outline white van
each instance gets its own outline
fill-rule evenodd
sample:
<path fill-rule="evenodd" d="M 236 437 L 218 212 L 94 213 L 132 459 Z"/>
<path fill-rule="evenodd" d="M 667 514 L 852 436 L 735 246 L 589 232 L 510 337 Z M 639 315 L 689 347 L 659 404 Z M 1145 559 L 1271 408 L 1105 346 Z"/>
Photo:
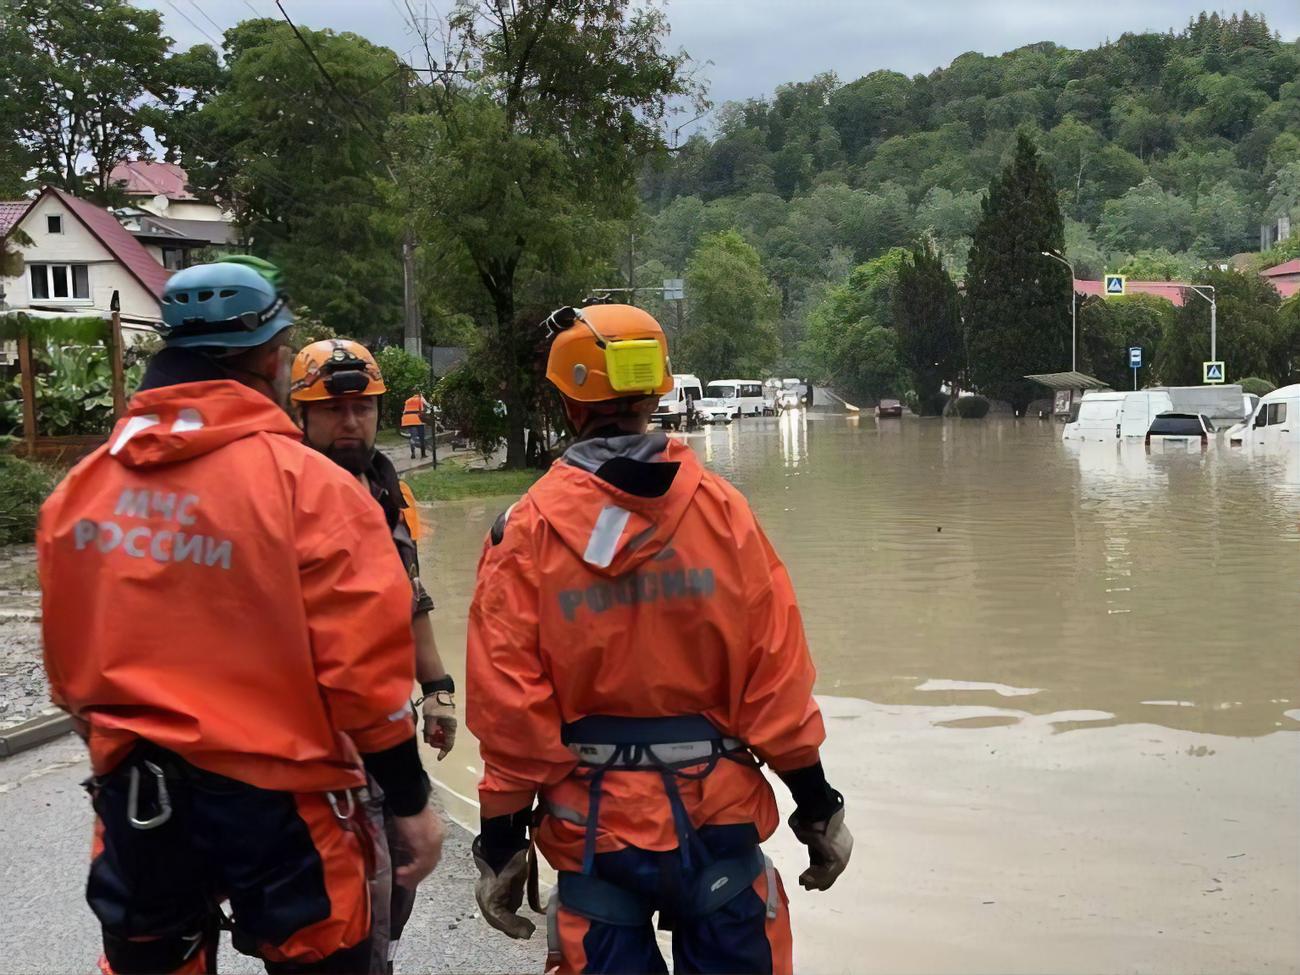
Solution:
<path fill-rule="evenodd" d="M 761 416 L 764 410 L 763 384 L 758 380 L 738 379 L 714 380 L 707 385 L 704 398 L 700 400 L 697 408 L 705 422 L 729 422 L 735 418 L 743 416 Z"/>
<path fill-rule="evenodd" d="M 1287 445 L 1300 448 L 1300 384 L 1294 384 L 1274 390 L 1261 398 L 1252 416 L 1243 423 L 1228 432 L 1229 442 L 1247 445 L 1268 447 Z"/>
<path fill-rule="evenodd" d="M 689 374 L 673 374 L 673 388 L 662 396 L 652 418 L 664 428 L 679 430 L 685 425 L 688 414 L 694 412 L 703 396 L 700 380 L 696 376 Z"/>
<path fill-rule="evenodd" d="M 1152 422 L 1160 413 L 1173 412 L 1172 400 L 1168 392 L 1153 390 L 1129 392 L 1088 392 L 1081 398 L 1077 419 L 1065 425 L 1062 437 L 1064 441 L 1103 441 L 1124 438 L 1144 438 Z"/>

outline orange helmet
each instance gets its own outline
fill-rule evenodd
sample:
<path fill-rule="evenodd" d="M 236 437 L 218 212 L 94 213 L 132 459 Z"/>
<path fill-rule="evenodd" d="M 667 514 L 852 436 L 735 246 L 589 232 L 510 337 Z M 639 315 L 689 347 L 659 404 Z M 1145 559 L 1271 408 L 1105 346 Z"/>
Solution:
<path fill-rule="evenodd" d="M 328 339 L 309 344 L 298 353 L 293 363 L 291 374 L 290 398 L 299 403 L 321 401 L 340 397 L 357 396 L 381 396 L 387 391 L 376 360 L 367 348 L 355 341 L 347 339 Z"/>
<path fill-rule="evenodd" d="M 638 396 L 663 395 L 671 390 L 673 386 L 666 339 L 662 328 L 652 315 L 637 307 L 619 304 L 597 304 L 578 309 L 562 308 L 553 313 L 545 323 L 554 336 L 547 361 L 547 378 L 567 398 L 577 402 L 592 403 Z"/>

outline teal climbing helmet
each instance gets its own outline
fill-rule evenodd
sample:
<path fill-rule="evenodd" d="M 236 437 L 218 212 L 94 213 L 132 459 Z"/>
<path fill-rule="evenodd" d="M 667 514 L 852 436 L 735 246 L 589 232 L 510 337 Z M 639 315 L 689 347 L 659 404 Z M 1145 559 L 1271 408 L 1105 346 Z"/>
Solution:
<path fill-rule="evenodd" d="M 162 299 L 163 324 L 160 330 L 168 347 L 202 347 L 232 349 L 249 348 L 264 344 L 294 321 L 284 293 L 278 286 L 278 269 L 264 261 L 233 260 L 197 265 L 177 272 L 167 281 Z"/>

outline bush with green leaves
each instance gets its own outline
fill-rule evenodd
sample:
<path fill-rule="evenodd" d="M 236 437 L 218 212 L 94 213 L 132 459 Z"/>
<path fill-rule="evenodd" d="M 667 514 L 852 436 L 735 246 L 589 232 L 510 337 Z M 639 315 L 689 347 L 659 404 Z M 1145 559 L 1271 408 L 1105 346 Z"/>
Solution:
<path fill-rule="evenodd" d="M 1273 391 L 1277 388 L 1274 384 L 1264 379 L 1256 377 L 1251 377 L 1240 380 L 1240 384 L 1244 393 L 1261 397 Z"/>
<path fill-rule="evenodd" d="M 979 395 L 958 397 L 955 408 L 958 416 L 964 419 L 982 419 L 988 414 L 990 407 L 989 399 Z"/>
<path fill-rule="evenodd" d="M 48 467 L 6 454 L 0 454 L 0 544 L 26 543 L 33 540 L 39 507 L 58 481 L 55 472 Z"/>
<path fill-rule="evenodd" d="M 432 393 L 430 368 L 427 362 L 397 346 L 389 346 L 378 353 L 376 357 L 387 391 L 383 401 L 383 425 L 391 427 L 399 427 L 404 404 L 406 400 L 417 393 L 430 397 Z"/>
<path fill-rule="evenodd" d="M 51 345 L 45 348 L 33 350 L 37 429 L 40 436 L 107 435 L 114 424 L 111 365 L 107 349 L 102 345 Z M 14 376 L 9 385 L 5 399 L 0 405 L 0 430 L 15 432 L 22 428 L 22 391 L 21 376 Z M 146 364 L 137 360 L 124 366 L 125 390 L 128 395 L 140 385 Z"/>
<path fill-rule="evenodd" d="M 490 456 L 504 441 L 508 432 L 507 418 L 499 398 L 489 385 L 483 370 L 474 367 L 471 361 L 453 370 L 438 383 L 436 389 L 436 401 L 442 413 L 442 421 L 448 429 L 455 429 L 484 456 Z"/>

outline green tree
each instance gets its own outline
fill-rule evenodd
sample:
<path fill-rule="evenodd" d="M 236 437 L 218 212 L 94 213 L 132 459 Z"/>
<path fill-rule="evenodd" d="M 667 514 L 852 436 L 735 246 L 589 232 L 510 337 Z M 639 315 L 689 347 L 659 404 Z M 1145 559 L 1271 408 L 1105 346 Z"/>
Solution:
<path fill-rule="evenodd" d="M 706 380 L 729 377 L 760 377 L 768 373 L 778 354 L 776 323 L 780 302 L 775 289 L 766 277 L 757 251 L 733 230 L 706 237 L 688 263 L 686 280 L 690 322 L 679 342 L 677 360 Z"/>
<path fill-rule="evenodd" d="M 288 292 L 337 332 L 369 342 L 401 335 L 402 307 L 401 220 L 379 135 L 397 108 L 400 95 L 396 55 L 355 35 L 302 29 L 302 42 L 287 24 L 266 19 L 245 21 L 225 33 L 225 77 L 201 82 L 213 93 L 198 107 L 191 101 L 178 108 L 163 130 L 196 187 L 229 203 L 253 251 L 282 267 Z M 337 85 L 342 97 L 325 79 L 313 59 L 313 53 Z M 188 65 L 201 78 L 205 61 L 196 56 Z"/>
<path fill-rule="evenodd" d="M 8 97 L 14 92 L 22 109 L 6 120 L 23 151 L 11 147 L 1 155 L 35 163 L 40 180 L 79 194 L 89 192 L 102 201 L 113 196 L 109 175 L 115 164 L 132 153 L 149 151 L 144 110 L 150 98 L 167 101 L 173 97 L 168 61 L 170 39 L 163 34 L 161 17 L 156 11 L 139 9 L 122 0 L 4 0 L 0 13 L 0 59 Z M 80 172 L 88 161 L 89 174 Z"/>
<path fill-rule="evenodd" d="M 1168 300 L 1154 295 L 1133 294 L 1118 298 L 1089 297 L 1078 309 L 1078 326 L 1080 345 L 1080 370 L 1105 381 L 1114 389 L 1127 389 L 1132 381 L 1132 373 L 1128 365 L 1128 349 L 1140 346 L 1143 350 L 1144 369 L 1139 381 L 1150 386 L 1151 366 L 1158 359 L 1161 340 L 1175 318 L 1175 308 Z"/>
<path fill-rule="evenodd" d="M 1127 252 L 1162 247 L 1177 251 L 1186 250 L 1193 242 L 1195 233 L 1193 205 L 1187 200 L 1164 190 L 1152 179 L 1148 178 L 1119 198 L 1106 202 L 1098 232 L 1105 244 L 1114 250 Z"/>
<path fill-rule="evenodd" d="M 1201 272 L 1201 282 L 1215 287 L 1217 300 L 1217 355 L 1226 365 L 1227 379 L 1255 376 L 1278 382 L 1287 370 L 1284 354 L 1284 333 L 1279 324 L 1278 311 L 1281 300 L 1275 288 L 1256 274 L 1216 270 Z M 1189 293 L 1183 306 L 1168 324 L 1161 341 L 1155 364 L 1156 372 L 1164 383 L 1174 385 L 1199 384 L 1202 378 L 1202 363 L 1210 359 L 1209 303 Z"/>
<path fill-rule="evenodd" d="M 1282 302 L 1278 309 L 1277 316 L 1278 325 L 1274 353 L 1275 383 L 1280 386 L 1300 381 L 1300 293 Z"/>
<path fill-rule="evenodd" d="M 1128 257 L 1114 270 L 1136 281 L 1174 281 L 1193 282 L 1206 263 L 1197 260 L 1188 253 L 1175 254 L 1163 249 L 1142 250 Z"/>
<path fill-rule="evenodd" d="M 894 296 L 893 319 L 899 338 L 899 357 L 904 367 L 909 371 L 922 415 L 937 415 L 942 412 L 944 397 L 940 390 L 942 383 L 956 379 L 963 363 L 964 352 L 959 294 L 939 255 L 927 245 L 914 251 L 910 261 L 901 264 Z"/>
<path fill-rule="evenodd" d="M 1059 252 L 1064 245 L 1064 226 L 1052 177 L 1028 135 L 1019 135 L 1012 160 L 990 186 L 970 252 L 967 282 L 967 338 L 971 383 L 984 394 L 1009 401 L 1019 413 L 1038 393 L 1024 375 L 1057 371 L 1069 366 L 1069 314 L 1071 281 L 1069 273 L 1060 263 L 1041 256 L 1044 251 Z"/>
<path fill-rule="evenodd" d="M 910 252 L 901 248 L 894 248 L 885 254 L 855 268 L 844 283 L 831 289 L 809 317 L 804 354 L 827 383 L 852 397 L 871 401 L 900 392 L 903 382 L 898 337 L 893 328 L 894 297 L 902 267 L 910 260 Z"/>
<path fill-rule="evenodd" d="M 544 301 L 583 276 L 591 286 L 594 269 L 607 265 L 610 241 L 600 224 L 629 217 L 636 208 L 635 182 L 646 160 L 663 152 L 667 100 L 697 94 L 686 73 L 687 55 L 663 50 L 667 21 L 659 8 L 634 8 L 628 0 L 558 0 L 516 5 L 479 0 L 458 5 L 448 25 L 452 47 L 477 65 L 461 86 L 448 81 L 431 90 L 430 113 L 405 119 L 398 138 L 403 180 L 419 189 L 414 210 L 430 246 L 443 256 L 447 287 L 473 308 L 507 379 L 503 393 L 508 412 L 507 465 L 525 465 L 525 433 L 538 414 L 538 387 L 521 367 L 534 342 L 519 325 L 518 309 L 527 303 Z"/>

